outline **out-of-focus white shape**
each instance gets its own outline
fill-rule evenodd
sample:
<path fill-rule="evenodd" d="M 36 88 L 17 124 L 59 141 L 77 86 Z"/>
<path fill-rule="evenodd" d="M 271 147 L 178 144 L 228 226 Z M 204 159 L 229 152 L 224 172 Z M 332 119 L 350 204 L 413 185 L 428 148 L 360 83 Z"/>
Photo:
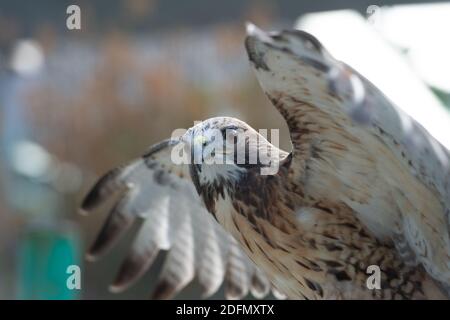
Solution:
<path fill-rule="evenodd" d="M 402 5 L 391 7 L 382 7 L 376 17 L 380 20 L 376 25 L 377 28 L 388 41 L 404 49 L 408 49 L 408 55 L 414 68 L 427 83 L 435 87 L 450 93 L 450 42 L 448 39 L 448 32 L 450 29 L 450 3 L 436 3 L 432 4 Z"/>
<path fill-rule="evenodd" d="M 348 10 L 308 14 L 301 17 L 296 24 L 296 28 L 304 30 L 314 35 L 324 44 L 334 57 L 349 64 L 372 82 L 393 102 L 426 128 L 431 134 L 445 146 L 450 149 L 450 114 L 445 110 L 440 102 L 412 69 L 406 60 L 400 53 L 387 43 L 380 33 L 376 30 L 357 12 Z"/>
<path fill-rule="evenodd" d="M 393 43 L 405 48 L 409 48 L 413 46 L 420 45 L 424 42 L 438 44 L 442 42 L 448 42 L 445 37 L 450 25 L 449 17 L 450 13 L 450 3 L 434 3 L 432 4 L 398 5 L 397 6 L 381 7 L 377 16 L 380 21 L 377 25 L 377 29 L 382 33 L 384 37 Z"/>
<path fill-rule="evenodd" d="M 15 144 L 12 148 L 11 159 L 11 163 L 14 170 L 18 173 L 31 178 L 41 179 L 42 178 L 48 176 L 51 169 L 52 162 L 52 158 L 47 151 L 37 144 L 29 141 L 20 141 Z"/>
<path fill-rule="evenodd" d="M 15 45 L 11 57 L 10 63 L 10 67 L 16 72 L 21 75 L 25 76 L 33 74 L 39 71 L 42 67 L 44 63 L 44 56 L 42 48 L 39 43 L 33 40 L 19 40 Z"/>
<path fill-rule="evenodd" d="M 450 93 L 450 41 L 440 46 L 424 46 L 411 49 L 408 55 L 415 69 L 421 76 L 425 82 L 434 87 L 446 92 Z"/>

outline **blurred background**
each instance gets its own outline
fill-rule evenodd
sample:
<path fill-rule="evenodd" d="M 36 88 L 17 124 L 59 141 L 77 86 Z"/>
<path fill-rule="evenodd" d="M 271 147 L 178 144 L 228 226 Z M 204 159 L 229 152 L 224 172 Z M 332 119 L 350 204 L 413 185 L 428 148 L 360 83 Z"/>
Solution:
<path fill-rule="evenodd" d="M 246 20 L 266 29 L 302 28 L 316 35 L 336 57 L 350 64 L 383 90 L 388 97 L 422 124 L 445 146 L 450 147 L 450 44 L 447 37 L 450 26 L 450 2 L 427 4 L 417 1 L 392 1 L 378 2 L 353 0 L 317 1 L 206 1 L 144 0 L 52 1 L 0 0 L 0 299 L 145 299 L 149 296 L 162 256 L 142 280 L 124 293 L 112 294 L 107 290 L 133 237 L 133 231 L 99 262 L 85 263 L 83 256 L 106 216 L 107 211 L 99 210 L 87 218 L 79 216 L 77 209 L 83 196 L 98 176 L 107 170 L 140 155 L 148 146 L 170 136 L 174 129 L 191 127 L 193 122 L 220 115 L 239 117 L 255 128 L 279 128 L 282 148 L 289 150 L 288 134 L 283 120 L 263 95 L 249 66 L 243 45 Z M 81 30 L 68 30 L 66 8 L 74 3 L 81 8 Z M 81 290 L 69 290 L 66 285 L 68 265 L 81 266 Z M 199 291 L 195 283 L 179 294 L 178 298 L 199 298 Z M 219 291 L 213 298 L 224 297 Z"/>

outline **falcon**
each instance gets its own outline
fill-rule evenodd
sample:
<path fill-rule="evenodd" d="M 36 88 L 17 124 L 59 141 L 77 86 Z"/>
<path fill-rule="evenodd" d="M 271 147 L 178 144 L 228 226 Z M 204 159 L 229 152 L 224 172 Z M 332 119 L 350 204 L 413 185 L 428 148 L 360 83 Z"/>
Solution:
<path fill-rule="evenodd" d="M 160 249 L 168 251 L 153 298 L 170 298 L 195 279 L 201 284 L 204 298 L 213 295 L 224 282 L 226 298 L 243 298 L 250 292 L 260 299 L 272 291 L 277 297 L 293 299 L 425 299 L 448 298 L 450 285 L 450 247 L 449 230 L 450 186 L 449 153 L 416 122 L 395 106 L 372 84 L 355 70 L 334 58 L 314 36 L 294 29 L 269 34 L 249 24 L 245 47 L 252 67 L 263 90 L 289 126 L 292 151 L 280 150 L 247 124 L 235 118 L 223 117 L 208 119 L 187 130 L 185 134 L 154 145 L 140 158 L 106 173 L 89 192 L 81 206 L 84 212 L 91 211 L 110 198 L 118 199 L 88 254 L 89 260 L 95 260 L 107 251 L 136 220 L 143 220 L 140 231 L 111 288 L 115 292 L 125 289 L 142 276 L 152 264 Z M 380 284 L 375 288 L 368 287 L 368 269 L 378 267 Z"/>

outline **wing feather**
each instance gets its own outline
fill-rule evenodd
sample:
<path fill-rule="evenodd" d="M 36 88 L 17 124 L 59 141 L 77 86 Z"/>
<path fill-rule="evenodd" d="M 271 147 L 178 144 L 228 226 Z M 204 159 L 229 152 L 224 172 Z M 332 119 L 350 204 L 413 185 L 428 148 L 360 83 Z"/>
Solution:
<path fill-rule="evenodd" d="M 202 247 L 196 251 L 196 261 L 198 261 L 197 274 L 198 272 L 198 279 L 203 291 L 202 295 L 205 297 L 209 296 L 216 292 L 219 288 L 225 275 L 225 261 L 228 242 L 224 234 L 221 234 L 214 225 L 216 221 L 208 221 L 205 224 L 205 228 L 197 228 L 198 236 L 199 237 L 206 239 L 198 244 Z"/>
<path fill-rule="evenodd" d="M 134 283 L 139 280 L 151 266 L 155 260 L 160 250 L 160 248 L 155 240 L 147 238 L 145 224 L 144 225 L 141 229 L 130 251 L 120 267 L 115 279 L 110 287 L 110 291 L 117 293 L 124 291 Z"/>
<path fill-rule="evenodd" d="M 88 259 L 92 261 L 97 257 L 103 254 L 109 250 L 120 238 L 128 229 L 133 223 L 136 219 L 136 217 L 127 213 L 124 209 L 129 200 L 126 195 L 118 201 L 111 210 L 107 219 L 93 244 L 90 249 Z"/>
<path fill-rule="evenodd" d="M 168 253 L 164 264 L 161 271 L 159 280 L 153 295 L 153 299 L 170 299 L 179 291 L 192 281 L 195 275 L 194 254 L 194 239 L 192 222 L 190 215 L 186 215 L 173 246 Z"/>
<path fill-rule="evenodd" d="M 260 299 L 268 295 L 270 291 L 271 287 L 270 283 L 268 280 L 260 270 L 256 270 L 251 279 L 251 284 L 250 289 L 253 296 Z"/>
<path fill-rule="evenodd" d="M 144 220 L 127 256 L 119 269 L 117 276 L 110 288 L 114 292 L 121 292 L 140 279 L 151 266 L 162 249 L 168 251 L 159 274 L 158 282 L 152 298 L 163 299 L 171 298 L 196 278 L 202 287 L 204 297 L 208 297 L 216 293 L 222 284 L 226 283 L 227 298 L 241 298 L 247 295 L 251 287 L 256 296 L 261 297 L 268 295 L 270 286 L 266 276 L 253 264 L 241 249 L 239 245 L 212 217 L 206 210 L 191 181 L 188 165 L 175 165 L 170 159 L 173 148 L 180 142 L 176 139 L 164 141 L 154 146 L 141 158 L 111 171 L 98 180 L 83 202 L 81 208 L 86 214 L 117 195 L 118 199 L 87 256 L 92 260 L 96 259 L 106 253 L 111 248 L 136 220 L 140 219 Z"/>
<path fill-rule="evenodd" d="M 249 282 L 246 259 L 245 254 L 237 246 L 233 246 L 230 251 L 226 268 L 226 274 L 225 295 L 227 299 L 240 299 L 244 297 L 248 294 L 249 288 Z"/>
<path fill-rule="evenodd" d="M 299 173 L 305 172 L 307 164 L 310 171 L 315 171 L 314 192 L 325 195 L 333 183 L 342 188 L 337 200 L 345 202 L 354 209 L 358 216 L 381 241 L 392 241 L 396 238 L 403 242 L 398 248 L 409 263 L 420 262 L 436 280 L 450 285 L 450 153 L 417 122 L 387 99 L 380 90 L 352 68 L 333 58 L 313 36 L 301 31 L 284 31 L 277 34 L 270 34 L 252 27 L 246 42 L 246 47 L 261 86 L 287 122 L 293 146 L 293 176 L 300 179 Z M 323 144 L 326 139 L 340 143 L 330 147 Z M 332 150 L 327 154 L 313 151 Z M 336 163 L 330 162 L 332 158 L 340 160 Z M 327 171 L 327 175 L 319 176 Z M 309 190 L 313 189 L 310 183 Z"/>

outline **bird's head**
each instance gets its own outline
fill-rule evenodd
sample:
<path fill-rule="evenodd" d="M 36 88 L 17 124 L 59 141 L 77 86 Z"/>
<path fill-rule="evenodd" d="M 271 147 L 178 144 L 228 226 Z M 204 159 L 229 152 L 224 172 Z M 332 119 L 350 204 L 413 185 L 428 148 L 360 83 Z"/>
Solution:
<path fill-rule="evenodd" d="M 184 143 L 185 152 L 190 155 L 190 164 L 191 174 L 199 185 L 210 184 L 214 185 L 225 182 L 230 183 L 234 183 L 240 180 L 247 171 L 253 169 L 259 169 L 264 174 L 264 169 L 273 168 L 272 172 L 265 170 L 269 173 L 275 174 L 277 170 L 273 167 L 278 164 L 280 157 L 286 156 L 285 152 L 281 151 L 264 137 L 246 123 L 237 119 L 229 117 L 216 117 L 204 121 L 191 128 L 183 135 L 182 140 Z"/>
<path fill-rule="evenodd" d="M 306 32 L 298 30 L 287 30 L 279 32 L 264 32 L 252 24 L 248 24 L 245 45 L 249 59 L 260 83 L 266 94 L 275 97 L 281 92 L 289 96 L 314 105 L 321 102 L 320 100 L 329 100 L 330 86 L 329 76 L 338 63 L 315 37 Z"/>

